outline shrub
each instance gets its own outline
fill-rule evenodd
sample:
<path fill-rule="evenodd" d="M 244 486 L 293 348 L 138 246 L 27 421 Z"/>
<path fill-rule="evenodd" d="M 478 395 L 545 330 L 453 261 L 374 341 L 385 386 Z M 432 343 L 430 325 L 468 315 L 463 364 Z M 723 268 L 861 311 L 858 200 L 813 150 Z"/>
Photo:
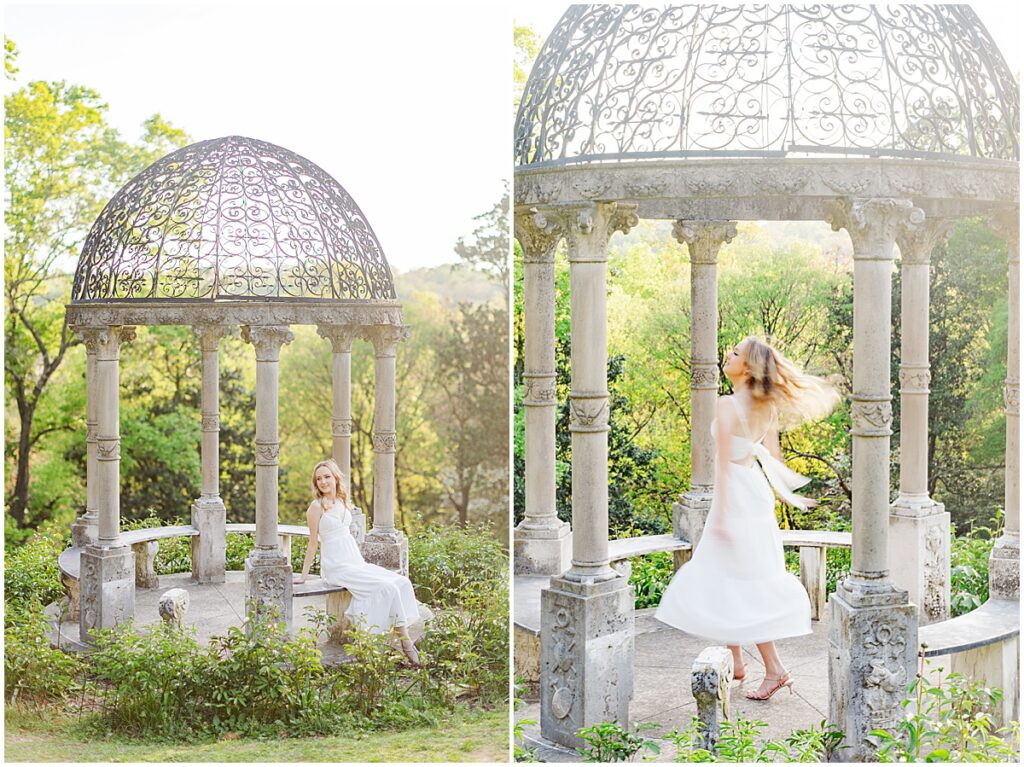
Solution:
<path fill-rule="evenodd" d="M 660 746 L 653 740 L 643 737 L 638 733 L 643 729 L 650 729 L 659 726 L 654 724 L 637 724 L 635 733 L 615 722 L 605 722 L 581 728 L 576 733 L 588 745 L 576 749 L 585 762 L 603 763 L 629 761 L 643 750 L 655 755 L 660 753 Z"/>
<path fill-rule="evenodd" d="M 493 584 L 507 580 L 508 553 L 492 535 L 482 528 L 456 527 L 433 527 L 418 533 L 410 540 L 410 577 L 415 587 L 417 600 L 434 606 L 443 607 L 459 604 L 461 594 L 473 588 L 475 584 Z"/>
<path fill-rule="evenodd" d="M 5 616 L 4 639 L 5 699 L 11 703 L 26 699 L 40 703 L 64 698 L 81 668 L 79 659 L 51 646 L 47 622 L 40 603 L 29 603 L 14 607 L 8 606 Z"/>
<path fill-rule="evenodd" d="M 665 551 L 634 558 L 631 561 L 630 583 L 634 588 L 636 609 L 655 607 L 660 603 L 663 594 L 674 574 L 674 562 L 672 553 Z"/>
<path fill-rule="evenodd" d="M 37 533 L 23 545 L 9 548 L 5 551 L 4 578 L 4 596 L 6 607 L 25 605 L 46 605 L 59 599 L 63 594 L 58 563 L 58 557 L 68 543 L 60 533 L 51 531 L 47 533 Z"/>
<path fill-rule="evenodd" d="M 738 716 L 734 721 L 726 721 L 721 724 L 719 740 L 714 752 L 704 749 L 699 738 L 700 722 L 695 716 L 683 731 L 673 730 L 664 737 L 674 743 L 677 749 L 676 762 L 827 762 L 843 741 L 843 733 L 822 721 L 820 725 L 793 731 L 783 741 L 756 740 L 768 723 Z"/>
<path fill-rule="evenodd" d="M 951 541 L 950 577 L 951 581 L 951 617 L 957 617 L 981 606 L 988 598 L 988 580 L 989 558 L 995 539 L 1001 534 L 1002 524 L 1002 511 L 998 510 L 992 521 L 992 527 L 976 525 L 967 535 L 961 536 L 953 535 Z"/>

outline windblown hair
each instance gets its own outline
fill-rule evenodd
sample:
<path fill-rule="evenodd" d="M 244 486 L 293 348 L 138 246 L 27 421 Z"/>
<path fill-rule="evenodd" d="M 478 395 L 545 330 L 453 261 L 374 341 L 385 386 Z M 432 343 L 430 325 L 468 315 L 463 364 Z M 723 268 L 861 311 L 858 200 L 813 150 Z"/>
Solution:
<path fill-rule="evenodd" d="M 326 459 L 316 464 L 313 469 L 311 479 L 313 499 L 319 501 L 322 509 L 326 512 L 327 508 L 326 502 L 324 497 L 317 486 L 316 479 L 317 472 L 320 468 L 325 467 L 330 471 L 334 478 L 336 483 L 336 496 L 341 501 L 344 506 L 349 507 L 349 499 L 344 486 L 342 474 L 340 468 L 333 459 Z"/>
<path fill-rule="evenodd" d="M 746 363 L 751 375 L 747 383 L 751 394 L 757 400 L 770 402 L 778 408 L 782 428 L 793 428 L 802 423 L 819 419 L 829 414 L 840 403 L 840 395 L 832 385 L 823 379 L 806 373 L 766 341 L 753 336 L 744 339 L 746 355 Z"/>

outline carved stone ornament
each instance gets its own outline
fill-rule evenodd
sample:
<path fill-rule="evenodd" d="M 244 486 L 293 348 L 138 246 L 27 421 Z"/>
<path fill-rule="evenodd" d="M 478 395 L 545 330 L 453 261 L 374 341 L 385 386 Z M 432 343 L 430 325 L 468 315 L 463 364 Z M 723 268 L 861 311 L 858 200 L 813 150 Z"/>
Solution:
<path fill-rule="evenodd" d="M 99 438 L 97 441 L 97 456 L 99 460 L 108 461 L 113 461 L 120 460 L 120 438 Z"/>
<path fill-rule="evenodd" d="M 575 217 L 568 228 L 569 262 L 605 262 L 607 258 L 607 242 L 611 235 L 617 231 L 627 234 L 631 228 L 638 224 L 637 205 L 632 203 L 602 202 L 575 208 Z"/>
<path fill-rule="evenodd" d="M 408 326 L 402 325 L 383 325 L 365 328 L 363 329 L 364 337 L 373 344 L 376 357 L 395 357 L 397 352 L 397 343 L 410 338 L 410 330 Z"/>
<path fill-rule="evenodd" d="M 206 432 L 219 432 L 219 414 L 202 414 L 201 431 Z"/>
<path fill-rule="evenodd" d="M 1019 415 L 1020 411 L 1019 404 L 1020 385 L 1019 382 L 1008 383 L 1004 386 L 1004 402 L 1006 413 L 1012 415 Z"/>
<path fill-rule="evenodd" d="M 901 393 L 928 393 L 931 378 L 930 369 L 926 367 L 925 368 L 906 366 L 901 366 L 899 373 L 899 380 Z"/>
<path fill-rule="evenodd" d="M 332 435 L 335 437 L 350 437 L 352 434 L 352 419 L 332 419 Z"/>
<path fill-rule="evenodd" d="M 279 464 L 279 443 L 275 442 L 260 440 L 256 440 L 254 449 L 255 453 L 255 464 L 258 466 L 275 466 Z"/>
<path fill-rule="evenodd" d="M 655 179 L 635 180 L 626 182 L 624 188 L 627 196 L 634 198 L 639 198 L 654 197 L 660 195 L 665 192 L 669 185 L 668 179 L 662 178 L 653 178 Z"/>
<path fill-rule="evenodd" d="M 193 325 L 193 332 L 199 340 L 202 352 L 217 352 L 218 350 L 220 339 L 229 333 L 231 329 L 229 325 L 218 323 L 210 323 L 212 324 Z"/>
<path fill-rule="evenodd" d="M 575 664 L 576 658 L 577 632 L 571 621 L 571 613 L 568 607 L 555 602 L 556 613 L 552 634 L 553 661 L 551 668 L 551 676 L 550 689 L 543 692 L 551 695 L 551 713 L 557 719 L 562 720 L 566 719 L 575 724 L 579 724 L 572 715 L 577 696 L 576 689 L 578 682 Z"/>
<path fill-rule="evenodd" d="M 929 185 L 923 177 L 917 174 L 899 173 L 892 173 L 887 177 L 890 185 L 900 193 L 911 196 L 921 196 L 926 194 L 929 189 Z"/>
<path fill-rule="evenodd" d="M 949 569 L 944 554 L 943 537 L 943 525 L 933 524 L 928 527 L 925 537 L 925 559 L 924 568 L 925 582 L 924 609 L 930 621 L 945 620 L 948 616 L 948 605 L 946 601 L 946 580 Z"/>
<path fill-rule="evenodd" d="M 974 198 L 978 196 L 979 186 L 976 181 L 969 178 L 958 175 L 953 175 L 947 178 L 947 185 L 949 190 L 954 196 L 966 198 Z"/>
<path fill-rule="evenodd" d="M 257 575 L 255 581 L 255 587 L 258 600 L 262 603 L 276 602 L 281 599 L 285 592 L 284 574 L 274 570 L 267 569 Z"/>
<path fill-rule="evenodd" d="M 553 263 L 556 247 L 562 236 L 562 229 L 560 225 L 559 216 L 546 209 L 535 207 L 525 211 L 517 211 L 514 218 L 514 233 L 522 248 L 525 263 Z"/>
<path fill-rule="evenodd" d="M 609 419 L 607 392 L 601 395 L 588 394 L 584 395 L 570 393 L 570 431 L 581 432 L 598 432 L 607 431 Z"/>
<path fill-rule="evenodd" d="M 688 179 L 686 182 L 687 187 L 696 195 L 700 196 L 709 195 L 723 195 L 729 193 L 734 187 L 736 183 L 736 178 L 734 175 L 724 176 L 714 175 L 716 176 L 699 176 Z"/>
<path fill-rule="evenodd" d="M 87 421 L 86 426 L 86 442 L 88 443 L 97 442 L 98 438 L 98 423 L 94 421 Z"/>
<path fill-rule="evenodd" d="M 855 259 L 866 258 L 887 260 L 893 257 L 892 249 L 897 237 L 909 229 L 922 224 L 926 217 L 920 208 L 915 208 L 910 200 L 890 198 L 854 198 L 842 197 L 826 203 L 826 220 L 835 232 L 845 228 L 853 241 Z"/>
<path fill-rule="evenodd" d="M 86 348 L 87 354 L 96 354 L 98 360 L 107 361 L 118 361 L 120 345 L 132 342 L 136 337 L 136 328 L 132 326 L 125 326 L 109 325 L 107 326 L 80 326 L 75 329 Z"/>
<path fill-rule="evenodd" d="M 847 195 L 859 195 L 870 189 L 874 180 L 873 176 L 866 175 L 858 176 L 853 176 L 831 175 L 822 174 L 820 177 L 823 184 L 833 191 L 840 194 Z"/>
<path fill-rule="evenodd" d="M 524 376 L 524 387 L 523 404 L 529 406 L 550 406 L 556 404 L 556 396 L 555 375 L 546 373 L 535 374 L 527 372 Z"/>
<path fill-rule="evenodd" d="M 397 443 L 396 431 L 375 431 L 372 438 L 373 451 L 376 453 L 393 453 L 396 451 Z"/>
<path fill-rule="evenodd" d="M 886 436 L 891 435 L 892 413 L 892 406 L 890 401 L 865 401 L 854 398 L 851 404 L 852 427 L 851 434 L 859 436 Z"/>
<path fill-rule="evenodd" d="M 317 326 L 317 334 L 324 339 L 330 341 L 332 348 L 332 353 L 350 353 L 352 349 L 352 343 L 360 334 L 358 328 L 350 325 L 321 324 Z"/>
<path fill-rule="evenodd" d="M 703 387 L 717 387 L 718 383 L 718 370 L 716 365 L 702 365 L 693 365 L 691 375 L 691 385 L 696 388 Z"/>
<path fill-rule="evenodd" d="M 294 339 L 294 335 L 286 325 L 247 325 L 242 327 L 242 337 L 244 341 L 253 345 L 256 352 L 256 358 L 258 362 L 279 362 L 280 349 L 283 344 L 291 343 Z"/>
<path fill-rule="evenodd" d="M 756 183 L 763 191 L 769 194 L 794 194 L 804 188 L 810 179 L 806 173 L 791 173 L 772 169 L 764 172 L 757 177 Z"/>
<path fill-rule="evenodd" d="M 900 249 L 902 264 L 907 265 L 926 265 L 930 263 L 931 254 L 936 247 L 946 242 L 953 233 L 953 225 L 951 221 L 944 219 L 927 219 L 921 225 L 900 231 L 897 235 L 896 241 Z"/>
<path fill-rule="evenodd" d="M 606 194 L 611 185 L 610 180 L 597 175 L 589 174 L 573 181 L 572 185 L 580 195 L 587 199 L 595 200 L 600 198 Z"/>
<path fill-rule="evenodd" d="M 901 704 L 907 681 L 907 673 L 901 661 L 906 642 L 897 625 L 883 621 L 864 629 L 862 645 L 867 656 L 867 666 L 863 684 L 864 690 L 864 701 L 868 711 L 867 731 L 893 728 L 899 719 L 902 710 Z"/>
<path fill-rule="evenodd" d="M 674 221 L 672 229 L 673 235 L 680 244 L 686 244 L 689 252 L 691 263 L 710 264 L 716 263 L 718 253 L 722 245 L 730 243 L 738 234 L 736 222 L 719 220 L 712 221 L 680 220 Z"/>

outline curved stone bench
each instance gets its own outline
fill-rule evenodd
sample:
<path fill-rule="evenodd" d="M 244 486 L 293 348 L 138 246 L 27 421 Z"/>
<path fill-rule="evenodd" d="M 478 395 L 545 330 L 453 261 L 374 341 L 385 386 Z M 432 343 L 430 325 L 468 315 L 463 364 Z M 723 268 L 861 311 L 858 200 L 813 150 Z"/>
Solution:
<path fill-rule="evenodd" d="M 956 672 L 975 680 L 984 680 L 986 685 L 1002 689 L 1004 693 L 1002 704 L 995 712 L 1000 724 L 1019 720 L 1019 660 L 1020 608 L 1018 600 L 1004 599 L 989 599 L 981 607 L 961 616 L 922 627 L 918 630 L 918 639 L 927 658 L 949 656 L 949 673 Z"/>

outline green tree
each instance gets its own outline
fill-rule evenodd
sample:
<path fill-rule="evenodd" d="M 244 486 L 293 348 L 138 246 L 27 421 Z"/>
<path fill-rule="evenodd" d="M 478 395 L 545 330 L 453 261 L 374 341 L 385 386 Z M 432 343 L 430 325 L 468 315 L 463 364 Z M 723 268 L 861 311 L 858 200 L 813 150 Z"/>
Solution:
<path fill-rule="evenodd" d="M 508 247 L 509 241 L 507 232 L 509 208 L 509 197 L 507 188 L 501 199 L 489 211 L 473 218 L 481 224 L 474 230 L 472 240 L 468 242 L 461 236 L 455 246 L 455 251 L 465 264 L 477 269 L 494 278 L 501 286 L 503 295 L 507 295 L 509 274 L 508 269 Z"/>
<path fill-rule="evenodd" d="M 523 91 L 534 60 L 539 53 L 542 41 L 539 35 L 531 28 L 525 25 L 515 25 L 513 35 L 514 48 L 513 69 L 513 88 L 514 110 L 518 110 Z"/>

